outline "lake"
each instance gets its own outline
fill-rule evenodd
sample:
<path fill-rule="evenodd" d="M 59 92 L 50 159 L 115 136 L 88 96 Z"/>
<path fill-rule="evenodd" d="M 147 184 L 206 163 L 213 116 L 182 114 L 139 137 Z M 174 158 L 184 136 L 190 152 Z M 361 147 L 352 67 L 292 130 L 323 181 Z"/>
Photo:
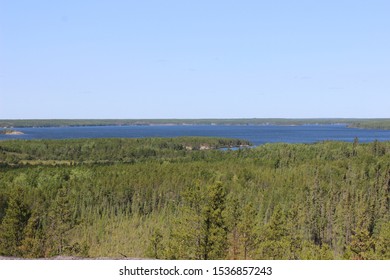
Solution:
<path fill-rule="evenodd" d="M 358 136 L 359 142 L 386 141 L 390 141 L 390 130 L 364 129 L 348 128 L 344 125 L 313 125 L 291 126 L 279 126 L 269 125 L 265 126 L 255 125 L 230 126 L 226 125 L 151 125 L 149 126 L 95 126 L 73 127 L 56 127 L 34 128 L 15 128 L 15 130 L 23 132 L 25 135 L 0 135 L 0 140 L 11 139 L 59 139 L 82 138 L 131 138 L 154 137 L 202 136 L 219 137 L 237 138 L 249 140 L 255 145 L 260 145 L 266 143 L 284 142 L 287 143 L 310 143 L 328 140 L 352 142 Z"/>

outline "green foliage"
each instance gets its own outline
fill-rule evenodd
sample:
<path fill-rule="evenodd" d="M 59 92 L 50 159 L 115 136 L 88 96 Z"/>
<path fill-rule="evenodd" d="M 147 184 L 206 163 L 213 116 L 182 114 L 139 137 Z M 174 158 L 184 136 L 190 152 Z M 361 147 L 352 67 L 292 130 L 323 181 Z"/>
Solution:
<path fill-rule="evenodd" d="M 372 256 L 374 248 L 374 243 L 367 229 L 361 229 L 363 230 L 359 230 L 354 234 L 352 235 L 350 244 L 349 249 L 352 252 L 346 252 L 352 254 L 349 256 L 353 259 L 361 260 L 370 259 L 372 258 Z"/>
<path fill-rule="evenodd" d="M 12 256 L 21 256 L 22 252 L 20 251 L 20 247 L 24 238 L 24 229 L 26 226 L 30 215 L 29 210 L 27 206 L 24 201 L 24 191 L 21 187 L 17 187 L 11 191 L 9 198 L 8 206 L 0 228 L 0 250 L 1 254 Z"/>
<path fill-rule="evenodd" d="M 168 247 L 168 258 L 193 259 L 224 259 L 227 253 L 227 237 L 228 231 L 224 215 L 226 200 L 226 192 L 220 181 L 207 187 L 205 195 L 201 193 L 198 185 L 189 189 L 185 195 L 185 205 L 181 207 L 180 211 L 184 214 L 180 219 L 176 220 Z"/>
<path fill-rule="evenodd" d="M 286 217 L 282 209 L 278 206 L 274 211 L 269 221 L 260 232 L 258 251 L 257 259 L 291 259 L 291 239 L 287 228 L 287 224 Z"/>
<path fill-rule="evenodd" d="M 121 257 L 179 259 L 389 259 L 390 237 L 390 142 L 360 143 L 325 142 L 314 144 L 266 144 L 256 148 L 233 151 L 220 151 L 215 148 L 243 143 L 238 140 L 228 140 L 201 138 L 178 138 L 174 139 L 94 139 L 51 141 L 1 141 L 0 147 L 0 254 L 33 258 L 60 255 L 74 255 L 96 257 Z M 211 148 L 201 151 L 201 146 Z"/>
<path fill-rule="evenodd" d="M 71 207 L 69 197 L 69 189 L 66 187 L 61 187 L 58 191 L 53 203 L 52 203 L 48 213 L 48 234 L 47 238 L 49 243 L 46 254 L 51 255 L 63 255 L 64 253 L 68 253 L 70 244 L 69 243 L 67 233 L 72 227 L 72 218 Z"/>
<path fill-rule="evenodd" d="M 386 222 L 388 223 L 383 224 L 379 233 L 378 236 L 375 246 L 376 251 L 377 255 L 376 257 L 379 259 L 384 259 L 389 260 L 390 258 L 390 222 Z"/>
<path fill-rule="evenodd" d="M 217 182 L 209 187 L 207 191 L 207 203 L 203 211 L 204 223 L 203 225 L 204 229 L 204 236 L 201 245 L 203 253 L 203 259 L 207 260 L 210 259 L 224 259 L 226 255 L 227 251 L 227 228 L 224 216 L 226 196 L 226 192 L 221 182 Z"/>
<path fill-rule="evenodd" d="M 240 204 L 239 206 L 239 201 L 237 197 L 229 196 L 227 200 L 227 209 L 225 212 L 225 220 L 227 224 L 228 230 L 228 240 L 230 249 L 228 253 L 228 258 L 234 259 L 239 259 L 241 250 L 240 245 L 240 240 L 239 225 L 242 219 L 242 212 Z"/>
<path fill-rule="evenodd" d="M 44 219 L 44 212 L 43 214 L 42 209 L 39 205 L 34 208 L 32 213 L 24 230 L 24 238 L 21 244 L 20 249 L 22 253 L 23 257 L 29 258 L 44 257 L 45 255 L 45 247 L 46 239 L 44 227 L 43 223 Z"/>
<path fill-rule="evenodd" d="M 162 241 L 163 237 L 160 230 L 158 229 L 157 229 L 153 231 L 153 232 L 150 239 L 150 244 L 147 253 L 149 257 L 156 259 L 160 259 L 163 250 L 162 245 Z"/>
<path fill-rule="evenodd" d="M 176 216 L 172 225 L 170 234 L 170 238 L 168 242 L 166 255 L 165 257 L 169 259 L 203 259 L 203 251 L 202 246 L 204 238 L 204 211 L 206 195 L 203 189 L 197 181 L 196 183 L 187 188 L 183 193 L 183 200 L 177 211 L 175 211 Z"/>
<path fill-rule="evenodd" d="M 256 221 L 256 217 L 257 213 L 252 203 L 247 203 L 249 204 L 245 205 L 242 211 L 242 216 L 238 224 L 238 229 L 240 237 L 240 241 L 243 255 L 242 256 L 243 259 L 249 259 L 253 258 L 252 252 L 256 244 L 257 235 L 256 228 L 256 224 L 253 222 Z"/>
<path fill-rule="evenodd" d="M 26 141 L 20 140 L 0 141 L 0 163 L 11 165 L 22 165 L 26 164 L 35 165 L 53 165 L 60 164 L 64 165 L 87 164 L 109 164 L 121 162 L 130 163 L 153 160 L 191 159 L 191 156 L 195 154 L 204 154 L 204 150 L 215 150 L 221 148 L 225 148 L 243 146 L 247 146 L 251 143 L 244 140 L 236 139 L 197 137 L 180 137 L 176 138 L 154 138 L 132 139 L 78 139 L 56 140 L 32 140 Z M 202 151 L 198 153 L 190 153 L 193 151 Z"/>

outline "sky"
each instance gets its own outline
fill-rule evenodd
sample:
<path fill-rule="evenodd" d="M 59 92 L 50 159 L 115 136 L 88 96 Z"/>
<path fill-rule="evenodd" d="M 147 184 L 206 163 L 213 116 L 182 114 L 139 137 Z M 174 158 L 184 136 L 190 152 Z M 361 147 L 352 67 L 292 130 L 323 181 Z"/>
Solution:
<path fill-rule="evenodd" d="M 390 118 L 390 0 L 365 0 L 263 0 L 176 0 L 122 0 L 70 0 L 64 1 L 42 0 L 0 0 L 0 119 L 89 119 L 222 118 Z"/>

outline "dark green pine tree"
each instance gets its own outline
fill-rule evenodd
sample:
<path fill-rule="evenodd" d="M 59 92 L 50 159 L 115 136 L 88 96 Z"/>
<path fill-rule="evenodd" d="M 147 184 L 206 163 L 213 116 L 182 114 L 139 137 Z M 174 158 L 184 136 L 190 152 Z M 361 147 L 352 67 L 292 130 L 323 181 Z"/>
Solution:
<path fill-rule="evenodd" d="M 21 252 L 20 247 L 24 238 L 24 230 L 27 224 L 30 215 L 30 211 L 24 201 L 24 190 L 21 188 L 15 188 L 11 193 L 9 199 L 8 206 L 5 212 L 5 215 L 2 221 L 0 228 L 0 253 L 4 255 L 13 256 L 21 256 Z"/>
<path fill-rule="evenodd" d="M 288 259 L 292 259 L 291 248 L 291 236 L 289 236 L 287 225 L 286 216 L 279 205 L 277 205 L 273 213 L 269 222 L 265 226 L 263 230 L 260 234 L 261 235 L 259 239 L 260 243 L 258 249 L 259 254 L 258 257 L 260 259 L 272 259 L 277 260 Z"/>
<path fill-rule="evenodd" d="M 248 203 L 244 208 L 243 211 L 243 215 L 241 220 L 239 224 L 239 229 L 241 240 L 243 251 L 243 258 L 246 259 L 251 258 L 251 253 L 254 247 L 256 238 L 255 227 L 256 225 L 254 221 L 256 220 L 256 212 L 254 207 L 252 203 Z"/>
<path fill-rule="evenodd" d="M 8 200 L 6 195 L 2 193 L 0 193 L 0 225 L 5 215 L 6 210 L 8 201 L 6 200 Z"/>
<path fill-rule="evenodd" d="M 69 198 L 69 189 L 66 187 L 61 187 L 58 191 L 54 202 L 49 210 L 48 217 L 49 223 L 47 231 L 48 241 L 48 252 L 46 252 L 46 255 L 61 255 L 68 252 L 67 251 L 69 248 L 69 242 L 67 232 L 72 228 L 72 224 L 71 209 Z"/>
<path fill-rule="evenodd" d="M 389 260 L 390 258 L 390 222 L 386 222 L 388 223 L 383 224 L 380 231 L 377 239 L 375 248 L 376 252 L 376 258 L 379 259 Z"/>
<path fill-rule="evenodd" d="M 228 235 L 229 247 L 229 251 L 228 258 L 236 260 L 240 258 L 240 237 L 239 226 L 241 222 L 242 211 L 241 206 L 237 197 L 228 199 L 228 205 L 226 213 L 226 219 L 227 221 L 229 234 Z"/>
<path fill-rule="evenodd" d="M 359 140 L 357 136 L 356 138 L 355 136 L 353 144 L 353 149 L 352 154 L 353 156 L 357 156 L 357 149 L 359 144 Z"/>
<path fill-rule="evenodd" d="M 226 192 L 221 182 L 217 182 L 217 183 L 210 186 L 207 193 L 208 198 L 207 203 L 204 209 L 203 215 L 204 219 L 204 233 L 202 245 L 203 251 L 203 257 L 205 260 L 212 259 L 214 260 L 219 259 L 224 259 L 227 253 L 228 241 L 227 239 L 228 229 L 225 221 L 223 212 L 225 211 L 226 196 Z"/>
<path fill-rule="evenodd" d="M 183 194 L 183 205 L 178 210 L 171 232 L 169 236 L 169 240 L 166 247 L 165 258 L 172 259 L 203 259 L 203 251 L 201 246 L 204 235 L 203 228 L 204 219 L 203 218 L 203 210 L 205 202 L 205 197 L 204 190 L 201 188 L 199 182 L 188 188 Z"/>
<path fill-rule="evenodd" d="M 363 230 L 359 230 L 352 236 L 351 241 L 349 248 L 352 253 L 351 259 L 352 258 L 353 259 L 360 260 L 371 259 L 373 255 L 373 249 L 374 245 L 373 240 L 369 233 L 370 232 L 366 229 L 361 229 Z"/>
<path fill-rule="evenodd" d="M 43 199 L 38 199 L 35 203 L 30 217 L 24 231 L 24 238 L 20 247 L 22 253 L 24 257 L 31 258 L 44 257 L 45 253 L 46 237 L 44 223 L 45 225 L 46 213 L 44 206 L 44 202 Z"/>

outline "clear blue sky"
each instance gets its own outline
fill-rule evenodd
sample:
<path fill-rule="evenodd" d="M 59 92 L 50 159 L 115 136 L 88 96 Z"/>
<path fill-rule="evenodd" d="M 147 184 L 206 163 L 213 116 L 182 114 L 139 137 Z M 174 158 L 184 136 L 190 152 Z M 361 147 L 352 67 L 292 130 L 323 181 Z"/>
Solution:
<path fill-rule="evenodd" d="M 390 1 L 366 0 L 269 0 L 265 1 L 207 0 L 154 0 L 122 0 L 68 0 L 64 1 L 42 0 L 0 0 L 0 119 L 19 118 L 253 118 L 366 117 L 390 117 Z"/>

